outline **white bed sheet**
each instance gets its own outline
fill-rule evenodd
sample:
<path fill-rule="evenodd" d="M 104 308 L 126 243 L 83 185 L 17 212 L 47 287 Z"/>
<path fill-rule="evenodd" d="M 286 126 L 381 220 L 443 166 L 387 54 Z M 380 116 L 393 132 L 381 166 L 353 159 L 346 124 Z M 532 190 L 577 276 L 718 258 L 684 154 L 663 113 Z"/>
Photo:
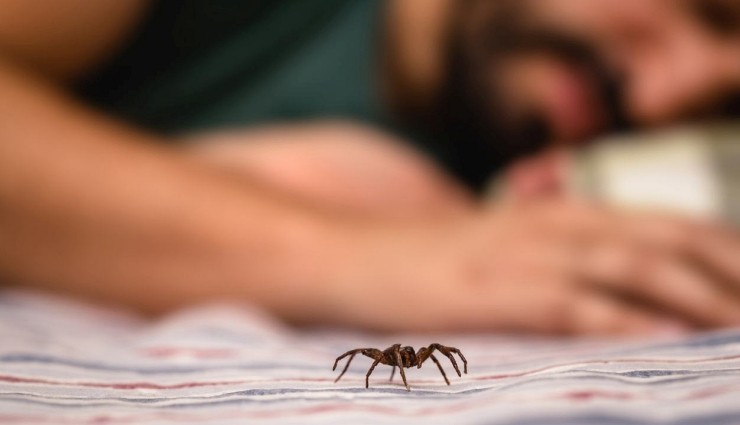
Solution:
<path fill-rule="evenodd" d="M 121 312 L 105 310 L 62 298 L 26 293 L 0 292 L 0 424 L 50 424 L 311 423 L 330 424 L 385 423 L 422 424 L 740 424 L 740 329 L 670 339 L 646 341 L 540 338 L 484 334 L 462 335 L 374 335 L 348 331 L 299 331 L 287 328 L 248 307 L 212 306 L 184 311 L 152 322 Z M 406 369 L 412 392 L 407 392 L 398 378 L 389 383 L 390 367 L 380 365 L 372 376 L 370 390 L 364 388 L 364 375 L 372 360 L 358 356 L 341 382 L 333 383 L 336 373 L 330 370 L 336 356 L 349 349 L 366 346 L 384 348 L 396 342 L 417 347 L 434 341 L 460 348 L 469 361 L 469 374 L 457 378 L 446 359 L 440 357 L 453 385 L 447 387 L 431 361 L 421 369 Z"/>

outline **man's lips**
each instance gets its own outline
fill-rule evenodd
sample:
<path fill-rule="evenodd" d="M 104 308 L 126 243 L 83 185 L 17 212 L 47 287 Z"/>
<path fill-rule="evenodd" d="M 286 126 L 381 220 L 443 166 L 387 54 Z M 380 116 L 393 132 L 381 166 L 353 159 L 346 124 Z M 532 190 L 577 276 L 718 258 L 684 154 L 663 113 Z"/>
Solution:
<path fill-rule="evenodd" d="M 577 142 L 594 135 L 605 126 L 608 118 L 596 77 L 582 66 L 550 53 L 533 53 L 511 59 L 507 65 L 494 71 L 505 100 L 503 113 L 507 113 L 513 117 L 512 121 L 531 116 L 541 117 L 549 130 L 551 143 L 565 144 Z"/>
<path fill-rule="evenodd" d="M 605 111 L 599 98 L 599 94 L 595 84 L 585 71 L 561 62 L 551 62 L 548 67 L 547 72 L 543 74 L 543 80 L 540 84 L 540 93 L 541 111 L 548 121 L 556 141 L 569 142 L 580 141 L 598 132 L 605 124 Z"/>

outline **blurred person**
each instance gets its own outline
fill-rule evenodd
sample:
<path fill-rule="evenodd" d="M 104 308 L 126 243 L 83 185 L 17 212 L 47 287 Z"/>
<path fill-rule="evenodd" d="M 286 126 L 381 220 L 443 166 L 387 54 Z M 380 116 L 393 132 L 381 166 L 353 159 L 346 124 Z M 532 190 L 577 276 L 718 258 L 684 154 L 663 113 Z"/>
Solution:
<path fill-rule="evenodd" d="M 247 2 L 62 0 L 54 2 L 7 0 L 0 7 L 0 276 L 17 285 L 64 292 L 156 313 L 198 302 L 223 299 L 251 301 L 294 323 L 320 323 L 388 330 L 507 329 L 568 333 L 655 333 L 740 324 L 740 271 L 735 263 L 740 240 L 721 226 L 650 214 L 627 214 L 563 200 L 512 205 L 481 205 L 467 187 L 479 188 L 491 172 L 547 146 L 575 145 L 601 132 L 634 125 L 659 125 L 692 115 L 731 112 L 740 74 L 736 68 L 738 7 L 731 1 L 600 0 L 482 1 L 435 0 Z"/>

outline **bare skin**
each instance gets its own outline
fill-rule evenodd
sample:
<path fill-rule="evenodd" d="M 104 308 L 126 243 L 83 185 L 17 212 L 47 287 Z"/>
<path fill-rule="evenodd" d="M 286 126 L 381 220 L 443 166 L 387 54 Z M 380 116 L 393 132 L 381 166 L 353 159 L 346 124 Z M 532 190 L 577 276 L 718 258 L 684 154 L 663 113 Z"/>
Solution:
<path fill-rule="evenodd" d="M 276 133 L 246 132 L 241 136 L 256 143 L 244 151 L 244 162 L 226 164 L 217 150 L 178 149 L 159 143 L 159 136 L 129 128 L 75 101 L 65 93 L 62 82 L 80 78 L 111 47 L 121 42 L 143 3 L 131 1 L 129 11 L 102 8 L 92 15 L 76 13 L 82 0 L 71 0 L 52 16 L 41 16 L 32 2 L 11 0 L 0 6 L 0 28 L 14 28 L 0 35 L 0 200 L 0 270 L 4 281 L 76 295 L 157 313 L 212 299 L 248 300 L 294 323 L 327 323 L 386 330 L 511 329 L 565 333 L 648 333 L 680 330 L 694 326 L 726 326 L 740 323 L 740 272 L 732 260 L 740 250 L 740 242 L 726 231 L 659 217 L 622 215 L 585 206 L 566 204 L 527 205 L 515 208 L 475 206 L 464 193 L 423 160 L 397 147 L 370 147 L 369 139 L 382 138 L 380 134 L 333 124 L 312 128 L 279 130 L 297 139 L 276 146 L 276 152 L 301 151 L 304 138 L 357 139 L 344 155 L 318 161 L 332 170 L 328 179 L 315 173 L 317 164 L 307 160 L 305 175 L 317 179 L 304 187 L 304 179 L 287 180 L 266 144 Z M 82 45 L 67 57 L 55 42 L 96 39 L 93 47 Z M 358 167 L 372 151 L 377 156 L 366 175 L 342 164 L 354 158 Z M 368 190 L 371 198 L 348 196 L 347 182 Z M 329 140 L 308 157 L 317 158 L 336 150 Z M 389 165 L 395 178 L 391 184 L 377 184 Z M 24 44 L 18 41 L 33 33 L 41 42 Z M 613 294 L 628 295 L 644 302 L 634 305 Z M 291 169 L 300 171 L 303 154 L 295 156 Z M 109 34 L 91 22 L 108 22 Z M 387 206 L 401 204 L 401 213 Z M 339 192 L 347 197 L 330 202 Z"/>
<path fill-rule="evenodd" d="M 355 124 L 339 122 L 319 122 L 319 123 L 266 127 L 258 129 L 198 134 L 186 138 L 187 149 L 196 158 L 231 171 L 237 176 L 253 182 L 258 181 L 274 190 L 283 192 L 288 196 L 326 208 L 358 216 L 395 219 L 463 214 L 474 208 L 474 196 L 446 176 L 431 162 L 386 133 Z"/>

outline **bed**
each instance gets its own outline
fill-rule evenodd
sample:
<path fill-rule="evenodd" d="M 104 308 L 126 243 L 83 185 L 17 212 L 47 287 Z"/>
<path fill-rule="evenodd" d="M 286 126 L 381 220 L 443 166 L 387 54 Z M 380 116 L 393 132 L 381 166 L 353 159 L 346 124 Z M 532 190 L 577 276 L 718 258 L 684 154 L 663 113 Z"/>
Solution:
<path fill-rule="evenodd" d="M 0 424 L 180 424 L 309 423 L 498 424 L 740 424 L 740 329 L 648 340 L 559 338 L 486 334 L 450 335 L 381 335 L 330 329 L 298 330 L 286 327 L 256 309 L 242 305 L 210 305 L 183 311 L 153 321 L 122 311 L 106 309 L 63 298 L 35 293 L 6 291 L 0 294 Z M 396 343 L 418 346 L 438 342 L 459 347 L 469 362 L 469 374 L 458 377 L 443 357 L 451 383 L 448 387 L 431 361 L 419 369 L 406 369 L 411 391 L 406 391 L 398 376 L 390 383 L 390 367 L 380 365 L 370 378 L 370 389 L 364 387 L 365 374 L 372 360 L 358 355 L 341 381 L 333 382 L 338 373 L 331 370 L 335 357 L 352 348 L 365 346 L 383 348 Z"/>

